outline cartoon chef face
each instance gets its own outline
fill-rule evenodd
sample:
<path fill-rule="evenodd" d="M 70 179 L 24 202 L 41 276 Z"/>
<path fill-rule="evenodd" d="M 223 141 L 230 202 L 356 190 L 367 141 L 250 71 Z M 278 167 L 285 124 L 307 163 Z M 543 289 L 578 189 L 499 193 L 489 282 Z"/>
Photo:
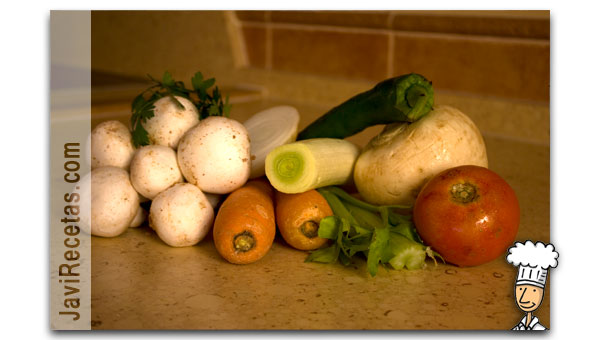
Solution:
<path fill-rule="evenodd" d="M 532 312 L 536 310 L 541 304 L 544 296 L 544 289 L 532 284 L 519 284 L 515 286 L 515 296 L 517 304 L 520 309 L 525 312 Z"/>
<path fill-rule="evenodd" d="M 512 330 L 543 330 L 548 329 L 540 323 L 538 318 L 533 316 L 533 312 L 539 308 L 543 300 L 549 268 L 555 268 L 557 264 L 558 253 L 554 249 L 552 243 L 547 245 L 541 242 L 534 243 L 528 239 L 525 243 L 515 242 L 515 245 L 508 250 L 507 261 L 517 267 L 517 275 L 515 283 L 515 298 L 518 308 L 526 314 Z"/>

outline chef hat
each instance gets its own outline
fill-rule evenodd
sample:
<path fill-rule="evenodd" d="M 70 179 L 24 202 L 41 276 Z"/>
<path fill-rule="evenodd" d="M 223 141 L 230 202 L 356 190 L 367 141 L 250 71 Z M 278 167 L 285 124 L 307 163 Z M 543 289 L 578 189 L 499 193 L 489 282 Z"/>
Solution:
<path fill-rule="evenodd" d="M 546 283 L 547 275 L 548 270 L 540 267 L 532 267 L 520 265 L 518 274 L 516 282 L 516 285 L 521 285 L 528 284 L 536 286 L 544 289 Z"/>
<path fill-rule="evenodd" d="M 533 242 L 528 240 L 524 244 L 516 241 L 515 245 L 508 250 L 507 261 L 515 266 L 519 266 L 516 285 L 530 284 L 544 289 L 547 278 L 548 270 L 551 266 L 553 268 L 557 266 L 558 253 L 554 250 L 554 246 L 551 244 L 546 245 L 541 242 L 537 242 L 534 246 Z"/>

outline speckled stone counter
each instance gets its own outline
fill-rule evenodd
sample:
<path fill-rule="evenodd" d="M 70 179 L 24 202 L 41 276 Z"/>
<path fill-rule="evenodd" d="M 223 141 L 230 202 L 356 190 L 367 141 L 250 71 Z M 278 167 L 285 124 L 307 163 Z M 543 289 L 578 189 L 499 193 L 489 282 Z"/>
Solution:
<path fill-rule="evenodd" d="M 250 265 L 233 265 L 222 259 L 216 251 L 210 236 L 196 246 L 184 248 L 172 248 L 163 243 L 146 224 L 115 238 L 92 238 L 92 329 L 483 329 L 509 330 L 523 317 L 514 300 L 515 268 L 502 257 L 484 265 L 468 268 L 430 262 L 423 271 L 392 271 L 381 267 L 377 276 L 372 279 L 366 271 L 364 260 L 357 260 L 354 265 L 303 263 L 307 253 L 291 249 L 278 235 L 271 250 L 262 260 Z M 550 149 L 548 143 L 532 143 L 484 131 L 490 168 L 505 178 L 516 191 L 521 207 L 521 224 L 517 240 L 529 239 L 548 242 L 550 237 Z M 232 115 L 242 121 L 255 111 L 286 101 L 258 100 L 236 105 Z M 546 327 L 550 327 L 550 287 L 549 283 L 542 306 L 534 313 Z M 321 106 L 297 105 L 302 115 L 301 127 L 323 112 Z M 382 128 L 373 127 L 350 139 L 362 146 Z"/>

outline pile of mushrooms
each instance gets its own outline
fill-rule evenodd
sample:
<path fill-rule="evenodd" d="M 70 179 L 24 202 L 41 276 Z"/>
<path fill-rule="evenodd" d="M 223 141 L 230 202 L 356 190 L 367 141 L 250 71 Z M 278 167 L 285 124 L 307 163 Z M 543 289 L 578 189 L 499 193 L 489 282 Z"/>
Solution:
<path fill-rule="evenodd" d="M 221 196 L 241 187 L 249 178 L 251 169 L 250 138 L 245 126 L 232 119 L 214 116 L 199 120 L 198 111 L 192 102 L 182 97 L 164 97 L 155 102 L 154 116 L 142 123 L 149 135 L 150 145 L 135 148 L 129 128 L 119 121 L 106 121 L 96 126 L 91 133 L 89 140 L 92 172 L 82 179 L 91 182 L 91 211 L 82 211 L 84 222 L 88 216 L 91 225 L 83 227 L 93 235 L 105 237 L 115 237 L 125 232 L 128 227 L 139 227 L 148 218 L 150 226 L 166 244 L 175 247 L 189 246 L 200 242 L 209 231 L 214 219 L 214 211 Z M 151 200 L 149 213 L 141 207 L 139 203 Z M 176 104 L 174 99 L 180 102 L 183 107 Z"/>

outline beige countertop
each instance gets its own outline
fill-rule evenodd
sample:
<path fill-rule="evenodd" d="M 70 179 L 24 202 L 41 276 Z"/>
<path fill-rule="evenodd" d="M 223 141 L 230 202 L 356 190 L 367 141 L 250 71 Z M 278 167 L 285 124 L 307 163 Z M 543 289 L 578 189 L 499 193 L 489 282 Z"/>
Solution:
<path fill-rule="evenodd" d="M 502 257 L 481 266 L 466 268 L 430 262 L 424 270 L 408 271 L 380 270 L 374 279 L 365 270 L 365 261 L 358 259 L 353 265 L 304 263 L 307 253 L 291 249 L 278 235 L 269 254 L 258 262 L 247 265 L 233 265 L 222 259 L 216 251 L 210 236 L 194 247 L 172 248 L 162 242 L 146 224 L 139 228 L 132 228 L 117 238 L 92 237 L 92 329 L 495 329 L 504 330 L 512 328 L 523 316 L 514 302 L 515 268 Z M 516 191 L 521 207 L 521 223 L 517 240 L 550 241 L 550 149 L 547 143 L 512 137 L 482 129 L 488 152 L 489 168 L 500 174 Z M 301 128 L 326 111 L 326 106 L 251 97 L 234 105 L 232 117 L 242 121 L 254 112 L 279 104 L 295 105 L 302 115 Z M 95 109 L 93 125 L 108 118 L 128 119 L 126 105 L 112 105 L 109 110 Z M 534 313 L 546 327 L 550 327 L 550 289 L 548 285 L 542 306 Z M 382 128 L 373 127 L 350 139 L 362 146 Z M 547 106 L 528 106 L 527 110 L 541 116 L 547 115 Z M 481 126 L 487 126 L 486 119 L 465 111 Z M 441 96 L 461 109 L 461 99 Z M 473 102 L 464 101 L 466 107 L 474 107 Z"/>

